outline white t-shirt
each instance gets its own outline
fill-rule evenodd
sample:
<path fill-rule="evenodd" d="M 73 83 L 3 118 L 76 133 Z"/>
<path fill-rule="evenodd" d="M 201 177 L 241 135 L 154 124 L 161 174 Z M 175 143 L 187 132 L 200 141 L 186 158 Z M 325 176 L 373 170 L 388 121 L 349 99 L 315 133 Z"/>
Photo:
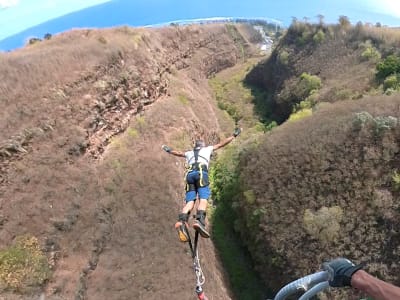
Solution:
<path fill-rule="evenodd" d="M 199 150 L 198 159 L 198 163 L 206 165 L 208 169 L 208 167 L 212 152 L 213 152 L 213 146 L 206 146 L 208 147 L 203 147 Z M 194 151 L 192 150 L 185 152 L 186 163 L 191 166 L 194 162 L 195 164 L 195 158 Z"/>

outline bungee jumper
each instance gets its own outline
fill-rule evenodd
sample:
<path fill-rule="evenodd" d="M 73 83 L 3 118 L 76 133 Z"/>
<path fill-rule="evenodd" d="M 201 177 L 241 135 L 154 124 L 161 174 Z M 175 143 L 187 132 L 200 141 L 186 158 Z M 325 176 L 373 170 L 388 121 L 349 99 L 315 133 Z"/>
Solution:
<path fill-rule="evenodd" d="M 235 128 L 233 134 L 217 144 L 206 146 L 203 139 L 196 140 L 192 150 L 182 151 L 174 150 L 163 144 L 162 149 L 169 154 L 179 157 L 185 157 L 187 168 L 185 174 L 185 204 L 178 216 L 178 219 L 174 226 L 177 231 L 180 242 L 188 242 L 192 254 L 193 262 L 197 280 L 196 285 L 196 292 L 199 300 L 208 300 L 202 289 L 205 279 L 201 268 L 198 253 L 198 236 L 209 239 L 210 235 L 206 228 L 206 211 L 211 192 L 209 185 L 209 177 L 208 172 L 209 164 L 213 151 L 222 148 L 234 140 L 241 132 L 241 128 Z M 196 199 L 199 199 L 195 220 L 192 226 L 195 231 L 194 241 L 192 241 L 189 231 L 189 216 L 195 205 Z"/>
<path fill-rule="evenodd" d="M 187 169 L 185 175 L 185 190 L 186 194 L 185 199 L 186 203 L 178 217 L 178 221 L 175 223 L 175 227 L 178 233 L 179 238 L 181 242 L 189 242 L 188 229 L 188 219 L 191 211 L 194 207 L 196 199 L 199 198 L 199 203 L 197 208 L 196 219 L 192 227 L 204 238 L 209 238 L 210 234 L 206 229 L 206 225 L 205 223 L 208 200 L 211 194 L 209 186 L 208 168 L 211 156 L 214 151 L 227 145 L 241 133 L 241 128 L 236 128 L 231 136 L 217 144 L 209 146 L 206 146 L 204 140 L 198 140 L 196 141 L 193 149 L 185 152 L 171 149 L 171 148 L 163 144 L 162 149 L 168 153 L 178 157 L 183 157 L 186 159 Z"/>

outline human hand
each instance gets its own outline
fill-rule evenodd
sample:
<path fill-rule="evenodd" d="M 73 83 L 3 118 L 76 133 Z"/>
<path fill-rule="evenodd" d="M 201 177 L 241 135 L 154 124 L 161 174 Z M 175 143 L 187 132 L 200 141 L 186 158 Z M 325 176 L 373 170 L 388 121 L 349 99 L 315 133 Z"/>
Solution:
<path fill-rule="evenodd" d="M 233 131 L 233 136 L 236 137 L 241 133 L 241 128 L 235 128 L 234 133 Z"/>
<path fill-rule="evenodd" d="M 356 265 L 349 260 L 345 258 L 337 258 L 327 262 L 323 263 L 322 269 L 327 271 L 330 275 L 329 285 L 332 287 L 340 287 L 351 286 L 351 278 L 353 274 L 362 268 L 365 265 L 363 264 Z"/>
<path fill-rule="evenodd" d="M 170 153 L 172 149 L 166 145 L 162 145 L 162 148 L 165 152 Z"/>

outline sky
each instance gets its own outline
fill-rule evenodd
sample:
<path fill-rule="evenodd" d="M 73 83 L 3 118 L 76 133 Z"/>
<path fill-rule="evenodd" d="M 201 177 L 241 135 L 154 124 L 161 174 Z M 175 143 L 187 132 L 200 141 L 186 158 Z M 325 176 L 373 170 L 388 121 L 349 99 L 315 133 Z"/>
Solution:
<path fill-rule="evenodd" d="M 306 17 L 312 21 L 319 14 L 324 16 L 326 22 L 335 23 L 342 14 L 348 17 L 353 24 L 359 21 L 375 24 L 379 21 L 382 25 L 395 26 L 400 26 L 400 0 L 248 0 L 201 0 L 197 1 L 183 0 L 0 0 L 0 50 L 9 50 L 23 45 L 27 38 L 35 36 L 42 37 L 47 33 L 54 34 L 74 28 L 102 28 L 122 25 L 141 26 L 174 21 L 181 19 L 186 19 L 212 17 L 263 17 L 281 20 L 287 27 L 293 18 L 302 19 Z M 1 42 L 8 40 L 7 46 Z"/>

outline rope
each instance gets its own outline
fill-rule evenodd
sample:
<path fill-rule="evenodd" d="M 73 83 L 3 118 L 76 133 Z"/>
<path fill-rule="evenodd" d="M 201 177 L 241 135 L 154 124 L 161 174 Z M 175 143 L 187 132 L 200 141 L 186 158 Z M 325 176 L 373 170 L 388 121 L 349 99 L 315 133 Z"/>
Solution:
<path fill-rule="evenodd" d="M 203 272 L 201 268 L 200 261 L 198 253 L 198 243 L 199 233 L 196 231 L 195 235 L 194 244 L 192 244 L 192 240 L 189 233 L 189 244 L 192 255 L 193 260 L 193 264 L 196 277 L 196 292 L 198 295 L 202 295 L 202 297 L 205 297 L 202 288 L 202 286 L 205 282 L 205 277 Z M 201 299 L 205 299 L 207 298 L 203 298 Z"/>

